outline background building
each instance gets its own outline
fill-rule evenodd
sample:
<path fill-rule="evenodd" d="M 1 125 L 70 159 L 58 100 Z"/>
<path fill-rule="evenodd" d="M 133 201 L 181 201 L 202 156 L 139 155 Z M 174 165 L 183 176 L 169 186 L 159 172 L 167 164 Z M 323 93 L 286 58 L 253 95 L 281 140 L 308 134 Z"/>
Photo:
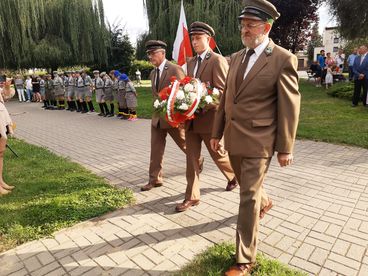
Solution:
<path fill-rule="evenodd" d="M 340 35 L 338 31 L 338 27 L 326 27 L 323 33 L 323 46 L 314 48 L 314 60 L 316 60 L 319 54 L 322 49 L 325 50 L 326 53 L 330 52 L 332 57 L 334 57 L 338 51 L 339 48 L 343 48 L 345 46 L 346 42 Z"/>

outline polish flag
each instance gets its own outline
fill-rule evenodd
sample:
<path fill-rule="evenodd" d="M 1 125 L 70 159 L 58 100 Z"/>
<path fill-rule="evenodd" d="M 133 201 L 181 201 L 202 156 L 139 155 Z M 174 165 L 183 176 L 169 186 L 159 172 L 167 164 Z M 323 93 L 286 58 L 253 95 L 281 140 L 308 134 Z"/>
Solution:
<path fill-rule="evenodd" d="M 193 56 L 190 39 L 187 25 L 186 18 L 183 5 L 183 0 L 181 2 L 181 7 L 179 23 L 173 47 L 173 51 L 172 55 L 173 59 L 177 62 L 177 64 L 181 66 L 185 64 L 186 63 L 186 59 L 187 57 L 191 57 Z"/>

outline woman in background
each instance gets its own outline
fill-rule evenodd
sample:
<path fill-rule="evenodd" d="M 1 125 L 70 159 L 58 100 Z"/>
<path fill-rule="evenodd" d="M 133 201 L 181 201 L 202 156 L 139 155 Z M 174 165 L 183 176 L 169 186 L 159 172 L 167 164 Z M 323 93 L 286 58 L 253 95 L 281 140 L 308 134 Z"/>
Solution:
<path fill-rule="evenodd" d="M 8 112 L 4 104 L 4 102 L 2 94 L 3 91 L 1 89 L 0 98 L 0 196 L 5 195 L 11 192 L 12 189 L 14 189 L 14 186 L 9 186 L 11 185 L 6 184 L 3 178 L 3 158 L 6 147 L 7 141 L 7 135 L 12 135 L 13 133 L 12 125 L 12 121 Z"/>

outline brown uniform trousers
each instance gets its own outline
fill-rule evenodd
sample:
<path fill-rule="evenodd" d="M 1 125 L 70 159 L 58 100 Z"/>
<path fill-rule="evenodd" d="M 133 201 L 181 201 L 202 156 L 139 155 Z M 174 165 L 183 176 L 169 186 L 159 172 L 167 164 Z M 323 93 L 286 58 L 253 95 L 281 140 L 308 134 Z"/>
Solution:
<path fill-rule="evenodd" d="M 186 154 L 185 131 L 181 128 L 173 128 L 162 118 L 155 114 L 152 116 L 151 131 L 151 148 L 149 172 L 149 183 L 154 184 L 163 183 L 163 159 L 166 143 L 167 134 L 169 134 L 182 151 Z M 181 67 L 166 60 L 165 66 L 160 78 L 158 91 L 156 90 L 155 83 L 155 70 L 152 71 L 150 77 L 152 85 L 152 92 L 154 101 L 158 97 L 158 93 L 164 88 L 170 85 L 170 78 L 174 75 L 177 79 L 181 79 L 184 77 L 184 73 Z"/>
<path fill-rule="evenodd" d="M 210 143 L 212 127 L 216 111 L 214 108 L 202 114 L 197 114 L 195 119 L 186 123 L 187 164 L 186 176 L 187 180 L 187 185 L 185 197 L 186 200 L 196 200 L 200 198 L 199 171 L 198 159 L 199 159 L 201 152 L 202 140 L 207 148 L 214 162 L 227 179 L 230 182 L 235 176 L 230 164 L 228 155 L 221 143 L 221 149 L 217 152 L 213 152 L 210 147 Z M 206 55 L 205 59 L 201 62 L 201 66 L 197 71 L 196 75 L 201 81 L 205 83 L 209 82 L 210 86 L 218 89 L 221 93 L 224 88 L 226 76 L 228 71 L 228 63 L 225 58 L 209 50 Z M 194 71 L 197 61 L 196 57 L 192 57 L 187 63 L 188 76 L 194 77 Z"/>

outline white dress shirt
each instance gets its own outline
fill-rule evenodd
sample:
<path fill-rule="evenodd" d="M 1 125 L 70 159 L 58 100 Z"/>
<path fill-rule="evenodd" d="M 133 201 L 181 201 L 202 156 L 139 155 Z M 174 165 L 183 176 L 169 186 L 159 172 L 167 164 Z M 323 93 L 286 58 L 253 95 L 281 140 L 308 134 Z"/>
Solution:
<path fill-rule="evenodd" d="M 201 58 L 201 64 L 202 64 L 206 56 L 209 49 L 205 50 L 201 55 L 199 55 Z M 197 60 L 196 65 L 194 69 L 194 72 L 193 73 L 195 77 L 198 69 L 198 62 Z M 198 55 L 197 56 L 198 58 Z"/>
<path fill-rule="evenodd" d="M 160 80 L 162 75 L 162 74 L 167 61 L 167 59 L 164 59 L 164 61 L 159 65 L 161 66 L 155 68 L 158 68 L 160 71 Z"/>
<path fill-rule="evenodd" d="M 268 45 L 270 41 L 268 37 L 266 37 L 263 42 L 254 49 L 255 53 L 251 56 L 248 63 L 247 68 L 245 72 L 243 80 L 245 78 L 256 62 L 261 55 L 264 51 Z M 244 58 L 242 62 L 244 62 L 245 56 L 244 54 Z"/>

